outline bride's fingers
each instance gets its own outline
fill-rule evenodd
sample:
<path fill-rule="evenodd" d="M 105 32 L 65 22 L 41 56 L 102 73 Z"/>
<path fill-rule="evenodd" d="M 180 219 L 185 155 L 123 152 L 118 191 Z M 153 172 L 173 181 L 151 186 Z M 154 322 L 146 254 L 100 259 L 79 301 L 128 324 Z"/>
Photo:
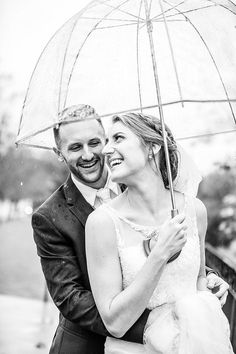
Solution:
<path fill-rule="evenodd" d="M 181 239 L 185 238 L 185 240 L 187 235 L 186 230 L 181 229 L 177 234 L 177 236 Z"/>
<path fill-rule="evenodd" d="M 226 302 L 228 294 L 228 291 L 226 291 L 223 296 L 219 299 L 222 307 L 223 307 Z"/>
<path fill-rule="evenodd" d="M 180 223 L 180 224 L 184 222 L 186 217 L 184 213 L 179 213 L 181 214 L 176 215 L 172 220 L 173 223 L 178 222 L 176 223 Z"/>
<path fill-rule="evenodd" d="M 187 228 L 187 223 L 185 222 L 181 223 L 183 224 L 178 224 L 174 227 L 176 227 L 176 231 L 177 235 L 180 231 L 182 231 L 186 232 Z"/>

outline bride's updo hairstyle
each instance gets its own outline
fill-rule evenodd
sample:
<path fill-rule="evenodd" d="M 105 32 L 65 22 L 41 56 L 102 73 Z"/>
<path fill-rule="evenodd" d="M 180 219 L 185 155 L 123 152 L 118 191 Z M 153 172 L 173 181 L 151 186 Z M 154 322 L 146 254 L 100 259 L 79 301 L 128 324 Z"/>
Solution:
<path fill-rule="evenodd" d="M 126 113 L 128 114 L 117 115 L 113 116 L 112 123 L 121 122 L 126 126 L 137 136 L 144 145 L 151 148 L 152 155 L 155 162 L 155 158 L 153 148 L 154 144 L 161 146 L 159 153 L 159 169 L 161 173 L 165 187 L 168 188 L 169 184 L 168 179 L 166 163 L 164 148 L 164 143 L 162 133 L 162 129 L 160 120 L 156 117 L 140 113 Z M 173 182 L 177 176 L 178 170 L 178 153 L 176 143 L 171 131 L 166 124 L 165 127 L 167 134 L 167 141 L 170 160 L 171 171 L 172 175 Z"/>

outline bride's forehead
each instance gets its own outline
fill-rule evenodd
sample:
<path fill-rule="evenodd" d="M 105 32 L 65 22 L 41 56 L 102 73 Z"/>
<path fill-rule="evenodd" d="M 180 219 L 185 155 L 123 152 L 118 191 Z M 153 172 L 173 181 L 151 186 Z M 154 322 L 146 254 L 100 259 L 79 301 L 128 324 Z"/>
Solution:
<path fill-rule="evenodd" d="M 113 135 L 117 132 L 131 132 L 131 130 L 121 121 L 115 121 L 117 122 L 112 122 L 108 130 L 108 134 L 111 135 Z"/>

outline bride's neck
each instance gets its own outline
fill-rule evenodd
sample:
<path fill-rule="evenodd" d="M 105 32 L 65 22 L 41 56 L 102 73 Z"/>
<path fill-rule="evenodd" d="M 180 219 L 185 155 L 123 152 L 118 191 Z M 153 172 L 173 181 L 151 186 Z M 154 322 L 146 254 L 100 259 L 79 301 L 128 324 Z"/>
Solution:
<path fill-rule="evenodd" d="M 150 181 L 146 181 L 141 183 L 137 183 L 134 185 L 128 187 L 127 192 L 127 199 L 131 208 L 137 210 L 144 210 L 145 212 L 149 211 L 153 215 L 157 214 L 159 210 L 163 208 L 163 201 L 168 200 L 169 196 L 169 191 L 165 187 L 163 182 L 161 178 L 155 178 L 155 180 L 150 183 Z"/>

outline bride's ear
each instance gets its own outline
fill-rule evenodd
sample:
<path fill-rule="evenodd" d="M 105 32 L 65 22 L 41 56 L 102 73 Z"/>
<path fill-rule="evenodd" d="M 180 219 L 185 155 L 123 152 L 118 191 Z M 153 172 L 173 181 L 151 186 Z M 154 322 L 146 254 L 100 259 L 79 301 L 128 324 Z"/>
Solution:
<path fill-rule="evenodd" d="M 149 147 L 148 158 L 149 160 L 156 159 L 157 155 L 159 152 L 161 148 L 161 146 L 157 144 L 151 144 Z"/>
<path fill-rule="evenodd" d="M 161 148 L 161 146 L 157 144 L 153 144 L 150 146 L 149 155 L 153 157 L 153 155 L 156 156 L 160 150 Z"/>

